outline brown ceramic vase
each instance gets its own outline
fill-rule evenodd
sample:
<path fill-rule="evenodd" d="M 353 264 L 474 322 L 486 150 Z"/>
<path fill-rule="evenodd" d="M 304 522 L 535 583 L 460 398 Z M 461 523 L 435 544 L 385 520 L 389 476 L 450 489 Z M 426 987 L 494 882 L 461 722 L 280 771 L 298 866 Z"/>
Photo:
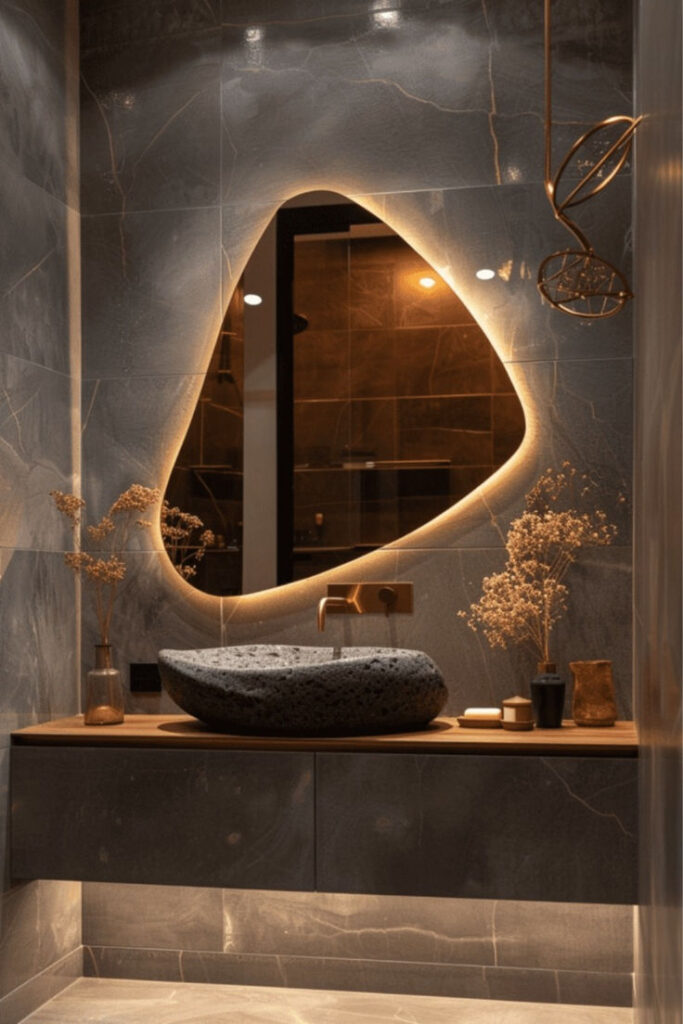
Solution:
<path fill-rule="evenodd" d="M 613 726 L 617 718 L 617 713 L 611 661 L 605 660 L 569 662 L 573 677 L 573 689 L 572 716 L 575 723 L 580 726 Z"/>

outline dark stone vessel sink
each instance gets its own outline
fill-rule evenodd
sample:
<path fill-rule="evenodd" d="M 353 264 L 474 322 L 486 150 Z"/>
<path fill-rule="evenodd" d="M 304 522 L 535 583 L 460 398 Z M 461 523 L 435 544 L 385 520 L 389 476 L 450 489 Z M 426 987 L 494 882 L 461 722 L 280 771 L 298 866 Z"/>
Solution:
<path fill-rule="evenodd" d="M 245 734 L 302 736 L 355 735 L 420 730 L 442 710 L 448 696 L 441 672 L 427 655 L 419 651 L 387 648 L 353 647 L 338 648 L 271 645 L 252 645 L 185 651 L 161 650 L 157 658 L 164 687 L 179 706 L 217 731 Z"/>

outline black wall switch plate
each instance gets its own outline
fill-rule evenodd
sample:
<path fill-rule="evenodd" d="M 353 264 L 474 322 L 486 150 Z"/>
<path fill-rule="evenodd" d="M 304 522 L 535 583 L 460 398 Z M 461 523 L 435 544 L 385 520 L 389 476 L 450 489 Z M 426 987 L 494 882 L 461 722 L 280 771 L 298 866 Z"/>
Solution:
<path fill-rule="evenodd" d="M 140 693 L 161 692 L 162 688 L 161 679 L 157 663 L 130 663 L 130 692 L 135 693 Z"/>

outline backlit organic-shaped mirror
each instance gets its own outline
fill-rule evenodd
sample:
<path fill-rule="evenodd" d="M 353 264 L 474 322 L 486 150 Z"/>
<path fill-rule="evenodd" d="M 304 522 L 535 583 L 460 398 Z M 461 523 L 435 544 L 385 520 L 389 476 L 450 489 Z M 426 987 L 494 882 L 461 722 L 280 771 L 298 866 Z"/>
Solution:
<path fill-rule="evenodd" d="M 466 495 L 505 462 L 520 445 L 524 432 L 523 410 L 506 371 L 484 333 L 449 286 L 408 244 L 371 214 L 345 199 L 317 205 L 314 193 L 284 205 L 262 237 L 230 301 L 198 404 L 166 489 L 168 506 L 201 519 L 202 527 L 167 513 L 164 532 L 171 557 L 194 585 L 209 593 L 227 595 L 252 592 L 322 572 L 392 541 L 422 525 Z"/>

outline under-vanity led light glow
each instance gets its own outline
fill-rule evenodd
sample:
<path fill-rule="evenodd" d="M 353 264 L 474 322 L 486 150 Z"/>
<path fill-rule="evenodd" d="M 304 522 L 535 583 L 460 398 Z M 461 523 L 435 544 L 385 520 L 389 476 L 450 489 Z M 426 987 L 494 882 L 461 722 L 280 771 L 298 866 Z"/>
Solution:
<path fill-rule="evenodd" d="M 483 268 L 476 271 L 476 277 L 480 280 L 492 280 L 495 276 L 495 271 L 491 269 L 487 268 Z"/>
<path fill-rule="evenodd" d="M 436 284 L 436 280 L 429 276 L 424 276 L 419 279 L 419 283 L 423 288 L 428 289 L 433 288 Z"/>
<path fill-rule="evenodd" d="M 260 295 L 253 293 L 249 293 L 244 295 L 244 300 L 245 304 L 252 306 L 256 306 L 260 305 L 264 301 Z"/>

